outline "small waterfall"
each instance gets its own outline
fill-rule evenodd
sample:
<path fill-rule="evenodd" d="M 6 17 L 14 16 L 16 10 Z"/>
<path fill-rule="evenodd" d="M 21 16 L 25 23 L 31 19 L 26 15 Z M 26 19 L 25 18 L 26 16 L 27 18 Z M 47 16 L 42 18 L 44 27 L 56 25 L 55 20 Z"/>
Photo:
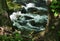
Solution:
<path fill-rule="evenodd" d="M 17 28 L 21 29 L 22 31 L 23 29 L 30 30 L 30 31 L 42 31 L 42 30 L 45 30 L 45 25 L 46 25 L 48 19 L 48 16 L 46 15 L 47 13 L 46 13 L 47 12 L 47 8 L 43 8 L 43 7 L 36 7 L 34 3 L 28 3 L 28 4 L 26 4 L 26 6 L 22 6 L 22 8 L 25 8 L 26 11 L 27 11 L 27 13 L 22 13 L 22 11 L 17 11 L 17 12 L 14 12 L 10 15 L 10 18 L 13 23 L 13 26 L 16 26 Z M 40 13 L 38 14 L 38 11 L 41 11 L 42 12 L 43 11 L 44 13 Z M 35 14 L 33 10 L 37 9 L 36 13 Z M 30 12 L 32 10 L 33 11 L 32 13 Z M 32 9 L 33 8 L 33 9 Z M 45 13 L 45 14 L 44 13 Z M 41 14 L 41 15 L 40 15 Z"/>
<path fill-rule="evenodd" d="M 10 15 L 10 18 L 13 23 L 13 26 L 17 27 L 23 34 L 22 33 L 23 37 L 30 37 L 29 34 L 30 32 L 31 34 L 31 31 L 37 32 L 44 31 L 45 30 L 48 18 L 47 12 L 48 10 L 46 5 L 46 1 L 42 0 L 38 0 L 32 1 L 34 0 L 28 1 L 24 0 L 26 1 L 22 0 L 18 2 L 17 0 L 16 0 L 18 4 L 21 4 L 22 6 L 21 5 L 22 9 L 20 11 L 14 12 Z"/>

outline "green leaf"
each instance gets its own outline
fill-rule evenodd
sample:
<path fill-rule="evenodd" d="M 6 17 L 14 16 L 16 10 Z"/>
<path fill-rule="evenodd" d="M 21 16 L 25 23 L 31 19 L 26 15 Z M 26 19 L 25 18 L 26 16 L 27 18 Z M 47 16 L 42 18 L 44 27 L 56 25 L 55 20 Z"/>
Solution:
<path fill-rule="evenodd" d="M 55 12 L 54 15 L 56 17 L 59 15 L 57 14 L 59 13 Z"/>

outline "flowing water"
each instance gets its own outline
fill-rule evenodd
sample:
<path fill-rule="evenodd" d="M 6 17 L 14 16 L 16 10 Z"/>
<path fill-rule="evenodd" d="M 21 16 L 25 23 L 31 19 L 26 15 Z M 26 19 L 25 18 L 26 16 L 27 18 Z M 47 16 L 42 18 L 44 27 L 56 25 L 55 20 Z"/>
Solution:
<path fill-rule="evenodd" d="M 47 6 L 46 6 L 46 0 L 44 1 L 44 0 L 37 0 L 37 1 L 36 0 L 34 1 L 34 0 L 31 0 L 31 1 L 21 0 L 20 2 L 19 0 L 14 0 L 13 2 L 17 3 L 22 5 L 22 10 L 21 11 L 14 12 L 10 15 L 10 18 L 13 23 L 13 26 L 16 26 L 18 29 L 20 29 L 20 30 L 25 30 L 25 31 L 36 31 L 36 32 L 39 32 L 45 30 L 45 27 L 47 23 L 47 20 L 48 20 L 47 11 L 48 11 Z M 24 13 L 23 11 L 25 11 Z M 23 12 L 23 13 L 22 13 Z"/>

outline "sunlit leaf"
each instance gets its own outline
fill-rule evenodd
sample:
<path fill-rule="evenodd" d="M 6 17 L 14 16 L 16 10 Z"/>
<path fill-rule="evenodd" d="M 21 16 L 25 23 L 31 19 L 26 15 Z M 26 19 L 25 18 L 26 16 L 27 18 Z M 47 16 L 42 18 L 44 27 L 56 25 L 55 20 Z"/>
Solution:
<path fill-rule="evenodd" d="M 56 17 L 59 15 L 57 14 L 59 13 L 55 12 L 54 15 Z"/>

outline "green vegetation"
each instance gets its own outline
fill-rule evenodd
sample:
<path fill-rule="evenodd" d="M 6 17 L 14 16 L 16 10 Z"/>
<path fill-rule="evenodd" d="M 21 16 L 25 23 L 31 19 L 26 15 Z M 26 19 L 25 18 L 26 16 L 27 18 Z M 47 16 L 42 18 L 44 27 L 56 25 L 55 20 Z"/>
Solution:
<path fill-rule="evenodd" d="M 12 35 L 0 35 L 0 41 L 22 41 L 23 40 L 19 33 L 15 32 L 17 33 L 15 33 Z"/>
<path fill-rule="evenodd" d="M 50 6 L 51 10 L 54 14 L 54 16 L 58 16 L 58 15 L 60 11 L 60 1 L 58 0 L 52 0 L 52 2 Z"/>
<path fill-rule="evenodd" d="M 52 0 L 52 2 L 51 2 L 50 7 L 49 7 L 51 12 L 52 12 L 52 14 L 54 14 L 54 17 L 57 17 L 57 18 L 54 18 L 54 19 L 52 18 L 53 20 L 52 21 L 53 21 L 53 23 L 51 23 L 52 26 L 51 26 L 52 30 L 50 29 L 50 31 L 49 32 L 47 32 L 46 37 L 44 36 L 44 38 L 43 39 L 46 39 L 47 41 L 59 41 L 59 38 L 60 38 L 60 18 L 58 17 L 60 15 L 60 1 L 59 0 Z M 2 2 L 2 0 L 0 0 L 0 26 L 6 26 L 7 25 L 7 26 L 11 26 L 11 23 L 10 21 L 9 18 L 6 17 L 8 16 L 8 13 L 7 14 L 5 12 L 8 12 L 6 10 L 15 10 L 18 11 L 21 8 L 21 5 L 16 3 L 12 3 L 12 0 L 7 0 Z M 27 39 L 25 39 L 26 38 L 21 36 L 21 34 L 17 33 L 16 31 L 14 34 L 11 35 L 0 35 L 0 41 L 26 41 Z M 35 35 L 36 37 L 33 37 L 33 38 L 29 38 L 28 40 L 30 41 L 35 41 L 33 39 L 37 37 L 38 34 L 37 35 Z M 7 6 L 5 6 L 5 5 L 3 6 L 3 4 L 5 4 L 6 3 Z M 7 15 L 5 16 L 5 14 Z M 51 38 L 53 38 L 51 39 Z M 49 23 L 50 23 L 50 22 Z M 29 36 L 30 37 L 30 36 Z M 38 36 L 39 37 L 39 36 Z M 36 39 L 35 40 L 36 40 Z M 38 40 L 38 39 L 37 39 Z M 53 39 L 53 40 L 52 40 Z"/>
<path fill-rule="evenodd" d="M 21 5 L 16 3 L 14 3 L 10 0 L 5 0 L 7 1 L 7 5 L 10 11 L 12 9 L 13 10 L 17 10 L 21 8 Z"/>

